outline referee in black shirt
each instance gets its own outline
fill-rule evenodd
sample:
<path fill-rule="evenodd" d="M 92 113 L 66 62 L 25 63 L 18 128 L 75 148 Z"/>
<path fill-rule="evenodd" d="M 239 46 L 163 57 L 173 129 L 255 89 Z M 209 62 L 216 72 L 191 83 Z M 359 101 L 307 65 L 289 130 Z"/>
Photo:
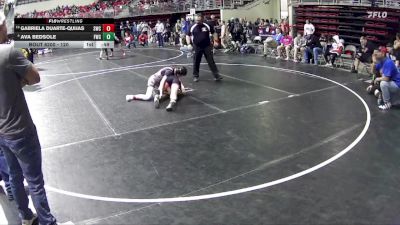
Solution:
<path fill-rule="evenodd" d="M 196 23 L 191 26 L 189 31 L 187 34 L 187 42 L 189 43 L 193 42 L 193 47 L 195 52 L 194 55 L 194 65 L 193 70 L 194 82 L 198 82 L 199 76 L 199 69 L 202 56 L 204 54 L 205 57 L 214 76 L 215 81 L 219 81 L 223 78 L 220 76 L 213 57 L 212 49 L 212 45 L 210 37 L 214 32 L 214 27 L 210 26 L 203 22 L 203 18 L 201 14 L 196 17 Z"/>

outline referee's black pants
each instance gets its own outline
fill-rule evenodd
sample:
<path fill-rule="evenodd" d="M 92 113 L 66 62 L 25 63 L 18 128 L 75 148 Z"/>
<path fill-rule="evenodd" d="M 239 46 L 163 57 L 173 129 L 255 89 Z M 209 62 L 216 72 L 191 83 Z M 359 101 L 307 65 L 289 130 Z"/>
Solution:
<path fill-rule="evenodd" d="M 219 73 L 213 57 L 212 47 L 210 44 L 210 46 L 203 48 L 196 46 L 194 46 L 194 55 L 193 59 L 194 63 L 193 76 L 197 78 L 199 77 L 199 70 L 202 57 L 204 53 L 204 55 L 213 74 L 215 78 L 218 78 L 219 77 Z"/>

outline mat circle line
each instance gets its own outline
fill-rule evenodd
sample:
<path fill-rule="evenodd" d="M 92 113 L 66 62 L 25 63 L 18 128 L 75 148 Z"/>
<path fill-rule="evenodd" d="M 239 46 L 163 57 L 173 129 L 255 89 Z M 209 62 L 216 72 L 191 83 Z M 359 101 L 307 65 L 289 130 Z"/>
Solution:
<path fill-rule="evenodd" d="M 184 52 L 179 50 L 173 49 L 156 49 L 159 50 L 165 50 L 179 52 L 179 55 L 170 58 L 164 59 L 163 59 L 151 62 L 138 64 L 129 66 L 124 66 L 113 68 L 97 70 L 89 71 L 76 72 L 66 73 L 57 74 L 41 75 L 43 77 L 50 77 L 69 76 L 83 74 L 95 73 L 106 72 L 113 72 L 113 70 L 121 69 L 124 68 L 128 69 L 129 68 L 134 68 L 139 66 L 143 66 L 167 61 L 176 59 L 184 55 Z M 150 50 L 155 49 L 157 48 L 145 48 L 145 50 Z M 42 65 L 39 61 L 38 65 Z"/>
<path fill-rule="evenodd" d="M 194 201 L 218 198 L 234 195 L 255 191 L 287 182 L 304 176 L 324 167 L 330 164 L 343 156 L 351 150 L 363 139 L 369 128 L 371 120 L 371 112 L 366 102 L 354 91 L 348 87 L 336 81 L 323 77 L 314 74 L 298 71 L 267 66 L 250 64 L 240 64 L 216 63 L 220 65 L 253 67 L 266 68 L 302 74 L 308 76 L 328 81 L 341 87 L 353 94 L 356 98 L 360 100 L 364 107 L 366 112 L 366 121 L 363 129 L 356 139 L 340 152 L 328 159 L 312 167 L 289 176 L 272 181 L 249 187 L 228 191 L 209 194 L 192 196 L 179 197 L 151 198 L 146 199 L 144 198 L 116 198 L 83 194 L 64 190 L 47 185 L 45 185 L 46 190 L 56 193 L 72 197 L 80 198 L 84 199 L 109 202 L 128 203 L 157 203 L 180 202 Z M 138 67 L 132 69 L 139 69 L 144 67 Z M 167 66 L 165 65 L 153 65 L 156 66 Z M 190 65 L 188 64 L 178 64 L 181 65 Z"/>

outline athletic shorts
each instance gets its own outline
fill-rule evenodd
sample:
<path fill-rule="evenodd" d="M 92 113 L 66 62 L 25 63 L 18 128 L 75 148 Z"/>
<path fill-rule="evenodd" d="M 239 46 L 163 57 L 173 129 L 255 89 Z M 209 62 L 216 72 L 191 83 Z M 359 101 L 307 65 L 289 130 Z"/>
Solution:
<path fill-rule="evenodd" d="M 166 83 L 168 83 L 169 87 L 172 87 L 172 84 L 179 84 L 177 85 L 181 86 L 181 81 L 175 76 L 171 76 L 167 77 Z"/>

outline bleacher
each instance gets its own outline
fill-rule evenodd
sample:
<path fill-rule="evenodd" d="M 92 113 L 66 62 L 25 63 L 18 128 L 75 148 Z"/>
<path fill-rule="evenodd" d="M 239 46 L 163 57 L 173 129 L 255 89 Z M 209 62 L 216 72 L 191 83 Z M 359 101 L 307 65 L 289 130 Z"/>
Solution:
<path fill-rule="evenodd" d="M 105 9 L 98 11 L 91 11 L 79 14 L 74 14 L 62 15 L 65 17 L 112 17 L 119 18 L 150 15 L 161 14 L 184 13 L 189 12 L 191 8 L 195 8 L 196 11 L 217 10 L 224 8 L 229 9 L 241 7 L 251 3 L 256 0 L 168 0 L 154 1 L 154 4 L 150 4 L 149 1 L 141 0 L 137 0 L 124 5 L 116 7 Z M 18 0 L 17 5 L 33 3 L 43 1 L 49 1 L 47 0 Z M 39 15 L 36 17 L 45 17 L 45 13 Z M 32 17 L 29 15 L 23 15 L 23 17 Z M 0 0 L 4 2 L 6 0 Z M 99 1 L 93 1 L 94 3 Z"/>
<path fill-rule="evenodd" d="M 369 0 L 288 0 L 288 4 L 293 6 L 300 5 L 341 5 L 362 6 L 373 6 L 377 7 L 396 8 L 400 8 L 400 1 L 398 0 L 373 0 L 375 1 Z"/>

